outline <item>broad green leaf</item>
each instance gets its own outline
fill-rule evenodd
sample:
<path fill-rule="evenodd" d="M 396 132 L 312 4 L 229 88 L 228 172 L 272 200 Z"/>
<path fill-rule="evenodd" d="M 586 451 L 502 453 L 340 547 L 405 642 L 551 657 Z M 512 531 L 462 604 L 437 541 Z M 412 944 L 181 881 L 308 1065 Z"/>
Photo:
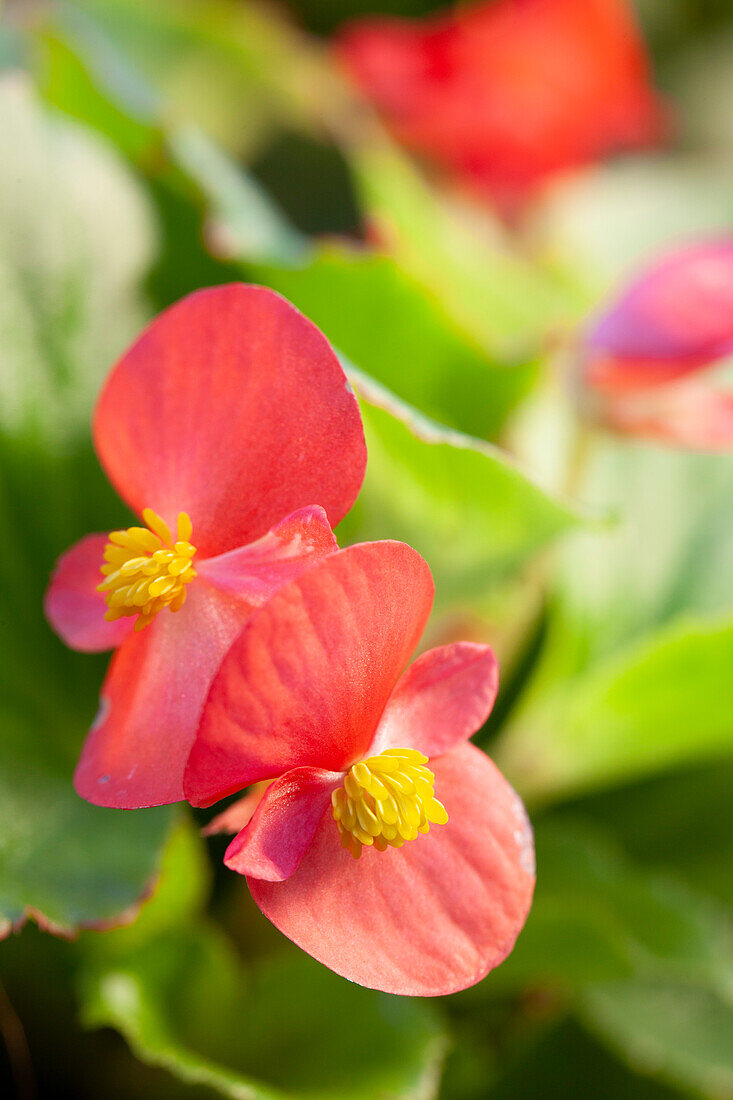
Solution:
<path fill-rule="evenodd" d="M 437 298 L 404 270 L 388 255 L 326 243 L 298 266 L 255 265 L 255 277 L 283 293 L 321 328 L 327 336 L 351 361 L 402 399 L 439 421 L 484 439 L 497 433 L 508 411 L 526 391 L 536 375 L 537 362 L 497 363 L 469 333 L 454 321 Z"/>
<path fill-rule="evenodd" d="M 434 293 L 445 311 L 487 351 L 508 364 L 520 362 L 536 354 L 550 333 L 574 319 L 578 307 L 567 290 L 518 254 L 495 222 L 483 210 L 454 208 L 429 187 L 406 158 L 384 140 L 351 152 L 351 161 L 367 215 L 399 264 Z"/>
<path fill-rule="evenodd" d="M 532 912 L 512 954 L 476 994 L 483 998 L 539 984 L 561 989 L 574 996 L 597 983 L 642 977 L 694 981 L 722 992 L 733 985 L 733 952 L 730 923 L 724 909 L 672 877 L 638 868 L 622 857 L 606 836 L 577 817 L 559 823 L 540 819 L 536 828 L 538 880 Z"/>
<path fill-rule="evenodd" d="M 632 982 L 614 983 L 587 990 L 583 998 L 584 1016 L 590 1029 L 603 1038 L 637 1070 L 690 1089 L 697 1095 L 712 1100 L 729 1100 L 733 1095 L 733 1000 L 730 989 L 727 996 L 697 985 L 640 979 Z"/>
<path fill-rule="evenodd" d="M 527 797 L 551 797 L 606 785 L 683 764 L 733 753 L 733 697 L 730 691 L 730 671 L 733 658 L 733 624 L 728 620 L 686 620 L 666 628 L 589 669 L 569 683 L 559 682 L 517 715 L 494 752 L 497 761 Z"/>
<path fill-rule="evenodd" d="M 73 767 L 85 733 L 95 715 L 102 660 L 68 653 L 44 623 L 41 600 L 55 560 L 76 536 L 117 525 L 126 512 L 105 482 L 90 449 L 88 421 L 92 401 L 105 370 L 134 332 L 146 311 L 137 286 L 152 256 L 154 237 L 151 215 L 144 198 L 115 153 L 85 130 L 48 113 L 37 103 L 26 81 L 18 74 L 0 80 L 0 143 L 14 155 L 0 158 L 0 334 L 4 358 L 0 382 L 0 517 L 4 532 L 0 554 L 0 615 L 3 659 L 0 671 L 0 816 L 0 922 L 6 928 L 32 914 L 44 926 L 71 933 L 77 926 L 118 920 L 138 900 L 151 881 L 170 816 L 168 810 L 144 811 L 139 816 L 102 810 L 83 803 L 72 787 Z"/>
<path fill-rule="evenodd" d="M 111 1026 L 121 1031 L 140 1060 L 165 1068 L 187 1083 L 206 1085 L 235 1100 L 282 1100 L 298 1096 L 312 1100 L 338 1100 L 345 1095 L 360 1100 L 435 1097 L 446 1043 L 432 1007 L 419 1001 L 389 997 L 348 983 L 294 949 L 263 961 L 251 972 L 246 971 L 223 934 L 205 921 L 183 921 L 131 947 L 128 932 L 112 933 L 92 946 L 82 984 L 83 1016 L 88 1027 Z M 118 948 L 125 935 L 125 951 Z"/>
<path fill-rule="evenodd" d="M 511 459 L 496 447 L 431 423 L 360 373 L 346 365 L 360 398 L 369 458 L 365 483 L 356 505 L 339 531 L 345 541 L 394 538 L 410 543 L 425 557 L 435 575 L 439 600 L 476 601 L 487 588 L 503 580 L 534 551 L 581 520 L 570 506 L 549 496 L 527 479 Z"/>
<path fill-rule="evenodd" d="M 620 788 L 584 798 L 570 807 L 568 813 L 581 813 L 612 830 L 615 837 L 639 866 L 660 869 L 683 876 L 686 882 L 720 900 L 733 912 L 733 801 L 730 796 L 733 785 L 733 759 L 695 767 L 655 776 Z"/>

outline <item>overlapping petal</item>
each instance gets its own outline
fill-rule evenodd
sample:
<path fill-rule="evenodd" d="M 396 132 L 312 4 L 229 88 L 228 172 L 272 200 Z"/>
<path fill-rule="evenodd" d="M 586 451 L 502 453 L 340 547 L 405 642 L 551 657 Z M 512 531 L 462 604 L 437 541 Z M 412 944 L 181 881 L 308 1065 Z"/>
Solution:
<path fill-rule="evenodd" d="M 323 508 L 313 506 L 300 509 L 277 524 L 261 538 L 254 542 L 197 564 L 197 572 L 218 588 L 241 598 L 245 596 L 253 608 L 264 604 L 280 587 L 299 576 L 305 567 L 324 555 L 334 552 L 339 548 Z"/>
<path fill-rule="evenodd" d="M 733 353 L 733 237 L 686 246 L 664 257 L 635 279 L 614 304 L 594 325 L 588 335 L 586 373 L 591 384 L 617 389 L 644 387 L 665 383 Z"/>
<path fill-rule="evenodd" d="M 78 794 L 94 804 L 127 809 L 170 803 L 183 799 L 183 773 L 206 694 L 222 657 L 252 612 L 250 606 L 198 578 L 180 612 L 162 611 L 147 628 L 128 637 L 112 659 L 101 693 L 99 714 L 87 738 L 74 777 Z"/>
<path fill-rule="evenodd" d="M 77 542 L 58 560 L 44 599 L 44 609 L 48 622 L 69 647 L 85 652 L 93 652 L 116 648 L 132 630 L 132 619 L 120 619 L 114 622 L 107 622 L 104 617 L 107 607 L 103 595 L 96 590 L 102 579 L 100 572 L 107 536 L 93 533 Z"/>
<path fill-rule="evenodd" d="M 186 770 L 185 795 L 194 805 L 207 805 L 260 779 L 273 778 L 293 768 L 307 765 L 337 771 L 346 768 L 368 748 L 390 694 L 425 628 L 432 604 L 433 584 L 429 569 L 418 553 L 402 543 L 386 541 L 353 546 L 322 559 L 294 582 L 284 587 L 255 615 L 230 650 L 212 687 Z"/>
<path fill-rule="evenodd" d="M 342 780 L 342 774 L 307 767 L 294 769 L 272 783 L 262 797 L 249 823 L 231 842 L 225 856 L 225 864 L 236 872 L 268 881 L 283 881 L 294 873 L 311 844 L 317 828 L 325 812 L 330 808 L 332 791 Z"/>
<path fill-rule="evenodd" d="M 351 23 L 341 34 L 337 51 L 360 87 L 373 101 L 397 138 L 412 150 L 428 156 L 463 181 L 509 204 L 553 174 L 622 148 L 633 148 L 657 141 L 665 129 L 664 112 L 652 88 L 644 47 L 627 0 L 499 0 L 458 7 L 457 12 L 418 21 L 368 17 Z"/>
<path fill-rule="evenodd" d="M 498 663 L 492 649 L 488 645 L 460 642 L 430 650 L 417 659 L 402 676 L 388 702 L 379 725 L 371 752 L 378 753 L 389 747 L 411 746 L 429 757 L 443 754 L 474 734 L 486 720 L 493 706 L 498 688 Z"/>
<path fill-rule="evenodd" d="M 436 794 L 447 807 L 450 821 L 398 849 L 366 850 L 357 862 L 340 846 L 336 824 L 327 814 L 322 817 L 312 845 L 296 871 L 283 883 L 248 877 L 251 894 L 263 913 L 287 936 L 322 963 L 354 982 L 396 994 L 423 996 L 447 994 L 471 986 L 502 961 L 511 950 L 530 908 L 534 882 L 533 838 L 521 801 L 489 759 L 472 745 L 464 745 L 433 761 Z"/>
<path fill-rule="evenodd" d="M 198 291 L 167 309 L 145 331 L 119 361 L 103 389 L 94 415 L 94 440 L 100 458 L 114 486 L 137 513 L 150 506 L 170 524 L 180 510 L 189 513 L 200 558 L 221 554 L 261 538 L 273 525 L 297 509 L 316 503 L 324 507 L 333 526 L 346 514 L 358 492 L 365 469 L 365 446 L 357 404 L 333 351 L 319 330 L 283 298 L 266 288 L 233 284 Z"/>

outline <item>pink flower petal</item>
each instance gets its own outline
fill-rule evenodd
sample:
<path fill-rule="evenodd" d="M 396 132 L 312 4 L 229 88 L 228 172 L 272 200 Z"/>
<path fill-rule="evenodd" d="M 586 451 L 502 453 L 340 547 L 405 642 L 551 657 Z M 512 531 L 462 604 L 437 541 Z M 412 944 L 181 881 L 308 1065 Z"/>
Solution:
<path fill-rule="evenodd" d="M 284 587 L 255 615 L 230 650 L 212 687 L 186 770 L 185 795 L 194 805 L 207 805 L 250 784 L 307 764 L 339 772 L 360 756 L 369 745 L 387 701 L 426 624 L 432 604 L 433 584 L 427 565 L 414 549 L 397 542 L 385 541 L 354 546 L 321 559 L 294 582 Z"/>
<path fill-rule="evenodd" d="M 336 972 L 357 983 L 396 994 L 422 996 L 447 994 L 473 985 L 508 956 L 529 912 L 534 884 L 534 863 L 531 831 L 521 801 L 488 758 L 472 745 L 464 745 L 431 762 L 436 778 L 435 793 L 448 809 L 449 821 L 399 848 L 380 852 L 367 848 L 357 862 L 341 847 L 336 823 L 327 814 L 322 817 L 312 846 L 291 878 L 277 883 L 248 877 L 251 894 L 264 914 L 296 944 Z"/>
<path fill-rule="evenodd" d="M 733 352 L 733 238 L 682 247 L 654 264 L 630 285 L 612 307 L 593 327 L 588 337 L 587 375 L 591 384 L 616 388 L 655 385 L 696 370 Z"/>
<path fill-rule="evenodd" d="M 264 782 L 256 785 L 243 796 L 231 804 L 223 811 L 215 816 L 201 831 L 203 836 L 209 836 L 223 834 L 235 835 L 248 825 L 267 788 L 268 784 Z"/>
<path fill-rule="evenodd" d="M 127 809 L 177 802 L 183 798 L 183 772 L 207 692 L 222 658 L 251 613 L 249 605 L 217 590 L 198 577 L 189 587 L 187 599 L 181 611 L 174 613 L 162 610 L 148 627 L 129 636 L 114 656 L 102 688 L 99 714 L 86 740 L 75 774 L 76 791 L 90 803 Z"/>
<path fill-rule="evenodd" d="M 261 538 L 274 524 L 297 509 L 315 503 L 324 507 L 333 526 L 349 511 L 362 482 L 367 457 L 357 403 L 333 351 L 318 329 L 276 293 L 261 287 L 232 284 L 199 291 L 178 302 L 155 319 L 116 365 L 100 396 L 93 421 L 97 452 L 114 486 L 137 513 L 150 506 L 172 525 L 181 509 L 193 520 L 193 537 L 200 559 L 220 554 Z"/>
<path fill-rule="evenodd" d="M 704 451 L 728 451 L 733 449 L 733 393 L 724 392 L 707 385 L 701 379 L 674 383 L 637 394 L 616 395 L 605 402 L 602 412 L 604 423 L 614 431 L 671 445 Z"/>
<path fill-rule="evenodd" d="M 262 798 L 249 824 L 236 836 L 227 849 L 224 862 L 231 869 L 241 874 L 252 875 L 259 879 L 276 882 L 285 880 L 294 873 L 312 842 L 317 828 L 324 814 L 331 804 L 331 792 L 343 781 L 343 773 L 326 772 L 316 768 L 305 767 L 293 769 L 273 782 Z"/>
<path fill-rule="evenodd" d="M 246 592 L 246 597 L 253 608 L 262 605 L 283 585 L 299 576 L 303 569 L 321 557 L 338 549 L 336 538 L 329 526 L 325 511 L 320 507 L 313 506 L 300 509 L 286 518 L 255 542 L 197 564 L 198 573 L 219 589 L 241 596 Z"/>
<path fill-rule="evenodd" d="M 127 618 L 108 623 L 104 618 L 107 606 L 103 595 L 95 590 L 103 579 L 100 572 L 107 535 L 91 534 L 80 540 L 59 558 L 44 598 L 44 610 L 50 625 L 69 647 L 85 652 L 93 652 L 116 648 L 132 630 L 132 621 Z"/>
<path fill-rule="evenodd" d="M 417 659 L 402 676 L 387 704 L 370 751 L 376 754 L 389 747 L 412 746 L 430 757 L 443 754 L 471 736 L 483 725 L 492 709 L 498 689 L 498 663 L 490 646 L 464 642 L 459 642 L 431 650 Z"/>

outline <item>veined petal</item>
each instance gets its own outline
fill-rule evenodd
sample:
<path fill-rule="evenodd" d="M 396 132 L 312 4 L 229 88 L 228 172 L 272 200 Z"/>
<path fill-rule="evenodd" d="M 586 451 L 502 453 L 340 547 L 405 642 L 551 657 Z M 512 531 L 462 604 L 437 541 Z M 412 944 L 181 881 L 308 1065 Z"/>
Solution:
<path fill-rule="evenodd" d="M 255 902 L 276 927 L 308 953 L 349 980 L 391 993 L 415 996 L 441 995 L 459 991 L 477 982 L 509 954 L 528 914 L 534 886 L 533 838 L 521 801 L 483 752 L 466 744 L 431 762 L 437 796 L 448 810 L 448 822 L 398 849 L 365 850 L 358 861 L 340 846 L 336 823 L 327 815 L 322 816 L 313 843 L 297 869 L 284 883 L 247 878 Z"/>
<path fill-rule="evenodd" d="M 251 613 L 250 605 L 214 588 L 197 578 L 181 611 L 174 613 L 164 609 L 145 629 L 128 637 L 114 656 L 102 688 L 99 713 L 85 743 L 74 777 L 77 792 L 85 799 L 99 805 L 128 809 L 176 802 L 183 798 L 183 772 L 207 692 L 222 658 Z"/>
<path fill-rule="evenodd" d="M 198 573 L 219 589 L 247 599 L 253 608 L 263 605 L 282 585 L 298 577 L 304 569 L 324 555 L 335 552 L 338 546 L 323 507 L 311 506 L 295 511 L 255 542 L 197 564 Z"/>
<path fill-rule="evenodd" d="M 370 751 L 376 754 L 390 747 L 410 746 L 430 757 L 443 754 L 471 736 L 483 725 L 492 709 L 498 689 L 498 663 L 492 649 L 486 645 L 460 642 L 430 650 L 417 659 L 401 677 L 387 704 Z"/>
<path fill-rule="evenodd" d="M 267 783 L 264 782 L 256 785 L 244 795 L 233 802 L 224 810 L 211 819 L 201 831 L 203 836 L 208 836 L 224 834 L 233 835 L 238 833 L 248 825 L 267 788 Z"/>
<path fill-rule="evenodd" d="M 207 805 L 260 779 L 273 778 L 295 767 L 310 766 L 341 772 L 363 753 L 371 741 L 389 696 L 415 647 L 430 614 L 434 588 L 428 567 L 416 551 L 401 543 L 388 541 L 357 545 L 325 557 L 277 593 L 252 619 L 230 650 L 212 686 L 186 770 L 185 797 L 195 805 Z"/>
<path fill-rule="evenodd" d="M 133 628 L 130 618 L 107 622 L 104 617 L 107 607 L 104 596 L 96 590 L 103 578 L 100 572 L 107 536 L 100 534 L 91 534 L 80 540 L 59 558 L 44 598 L 44 610 L 50 625 L 69 647 L 85 652 L 103 651 L 120 645 Z"/>
<path fill-rule="evenodd" d="M 679 248 L 652 265 L 631 283 L 615 303 L 592 327 L 587 338 L 586 375 L 592 385 L 617 390 L 661 384 L 696 370 L 733 352 L 733 237 Z"/>
<path fill-rule="evenodd" d="M 180 510 L 191 516 L 199 559 L 218 555 L 260 538 L 283 517 L 314 502 L 323 506 L 334 526 L 351 507 L 363 479 L 366 456 L 358 405 L 334 353 L 319 330 L 283 298 L 267 288 L 234 284 L 196 291 L 160 314 L 115 366 L 100 396 L 94 416 L 94 438 L 99 457 L 115 487 L 136 512 L 150 506 L 172 526 Z"/>
<path fill-rule="evenodd" d="M 295 872 L 311 843 L 321 819 L 331 804 L 331 793 L 343 779 L 343 774 L 305 767 L 292 770 L 271 783 L 260 801 L 249 824 L 236 836 L 227 849 L 224 862 L 232 870 L 267 881 L 283 881 Z"/>

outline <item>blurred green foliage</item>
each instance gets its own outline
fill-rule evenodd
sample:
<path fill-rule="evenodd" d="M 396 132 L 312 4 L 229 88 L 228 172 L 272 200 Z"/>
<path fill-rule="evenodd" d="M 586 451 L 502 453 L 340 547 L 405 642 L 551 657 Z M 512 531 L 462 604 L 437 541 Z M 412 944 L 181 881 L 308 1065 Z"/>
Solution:
<path fill-rule="evenodd" d="M 673 241 L 731 225 L 730 124 L 723 109 L 733 50 L 733 21 L 726 3 L 646 0 L 640 6 L 663 86 L 677 99 L 682 125 L 672 152 L 599 167 L 559 184 L 522 229 L 510 234 L 492 215 L 448 199 L 371 126 L 363 128 L 324 48 L 273 10 L 239 0 L 82 0 L 38 6 L 11 5 L 0 33 L 0 149 L 0 249 L 0 483 L 1 547 L 0 929 L 30 916 L 64 934 L 129 918 L 160 877 L 133 924 L 66 943 L 28 928 L 0 944 L 0 1031 L 8 1049 L 2 1095 L 36 1075 L 40 1095 L 194 1097 L 503 1100 L 541 1095 L 658 1100 L 732 1097 L 733 714 L 731 710 L 731 461 L 727 457 L 684 454 L 603 438 L 576 423 L 569 345 L 587 316 L 637 263 Z M 389 536 L 414 543 L 437 575 L 439 601 L 430 634 L 442 640 L 467 632 L 497 645 L 506 687 L 482 738 L 528 801 L 536 826 L 539 876 L 534 910 L 511 958 L 477 988 L 435 1004 L 392 998 L 350 985 L 292 949 L 247 903 L 242 883 L 220 867 L 222 843 L 200 841 L 190 820 L 164 810 L 123 813 L 92 808 L 73 794 L 72 768 L 94 709 L 105 660 L 68 653 L 42 621 L 42 595 L 55 558 L 79 535 L 119 525 L 124 517 L 92 454 L 87 418 L 106 368 L 149 315 L 195 287 L 241 277 L 273 285 L 316 321 L 343 356 L 362 404 L 370 456 L 364 493 L 339 533 L 342 541 Z M 345 15 L 377 8 L 412 15 L 436 6 L 420 0 L 373 4 L 302 0 L 289 6 L 309 30 L 326 33 Z"/>

